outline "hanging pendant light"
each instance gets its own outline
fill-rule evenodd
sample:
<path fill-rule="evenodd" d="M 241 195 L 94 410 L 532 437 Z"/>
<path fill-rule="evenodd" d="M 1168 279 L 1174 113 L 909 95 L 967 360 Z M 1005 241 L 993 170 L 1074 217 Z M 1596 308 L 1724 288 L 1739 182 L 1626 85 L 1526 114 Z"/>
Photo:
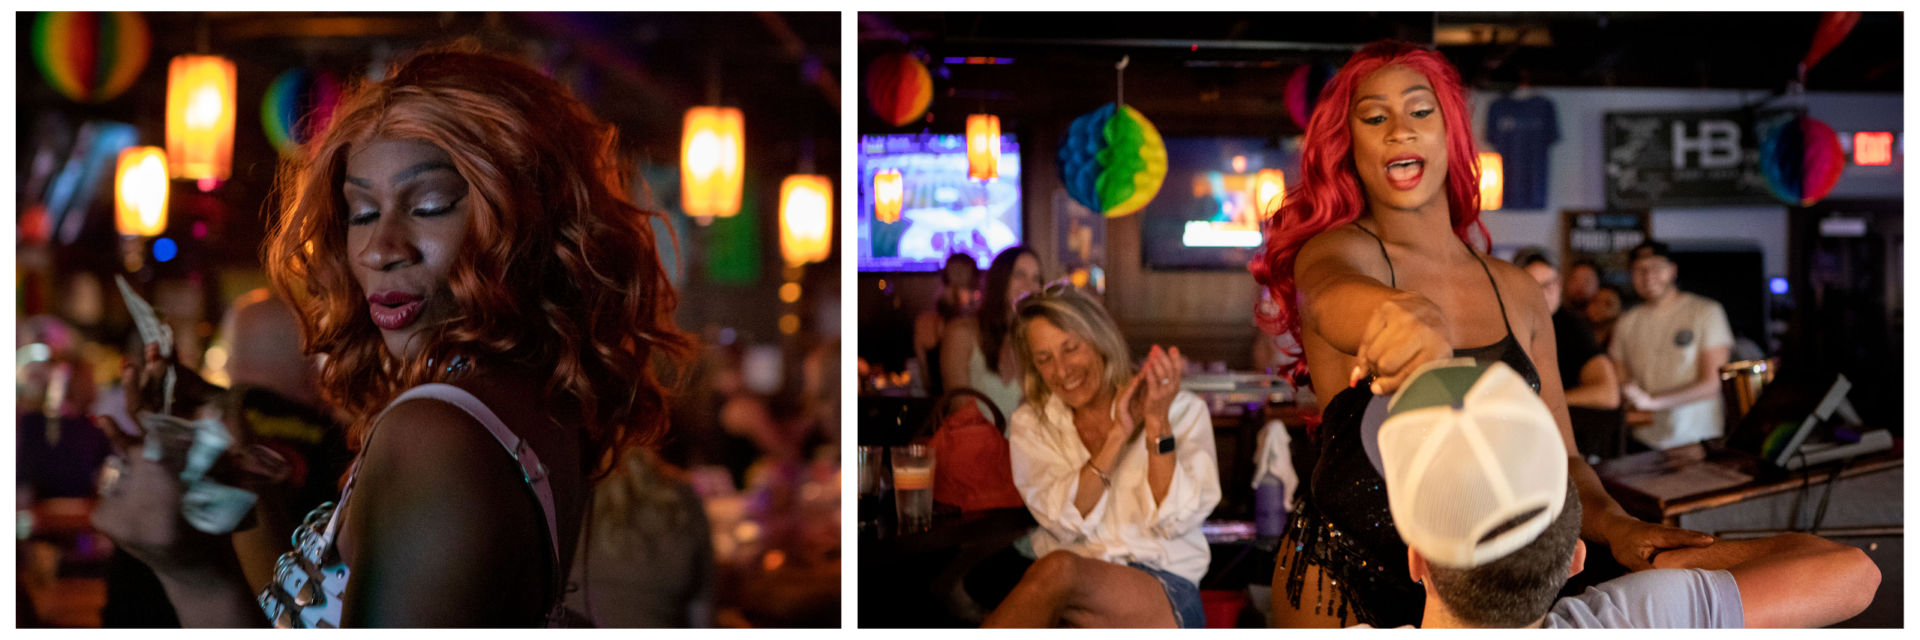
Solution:
<path fill-rule="evenodd" d="M 831 252 L 832 208 L 832 185 L 824 175 L 789 175 L 782 183 L 780 193 L 780 246 L 782 255 L 789 266 L 796 266 L 825 260 Z"/>
<path fill-rule="evenodd" d="M 1284 200 L 1286 189 L 1283 171 L 1276 169 L 1261 169 L 1255 176 L 1255 208 L 1262 220 L 1270 219 L 1281 207 Z"/>
<path fill-rule="evenodd" d="M 682 208 L 687 215 L 729 217 L 740 211 L 743 180 L 744 152 L 743 118 L 739 108 L 703 106 L 688 109 L 684 120 L 681 166 Z"/>
<path fill-rule="evenodd" d="M 136 146 L 123 149 L 118 157 L 115 181 L 116 227 L 122 236 L 152 237 L 161 234 L 166 228 L 169 185 L 168 161 L 165 151 L 155 146 Z"/>
<path fill-rule="evenodd" d="M 966 129 L 967 133 L 967 153 L 970 179 L 990 180 L 998 177 L 998 166 L 1001 152 L 1000 119 L 995 115 L 975 114 L 968 117 Z"/>
<path fill-rule="evenodd" d="M 1482 152 L 1477 155 L 1480 175 L 1481 211 L 1498 210 L 1502 208 L 1503 200 L 1504 177 L 1501 154 L 1494 152 Z"/>
<path fill-rule="evenodd" d="M 904 199 L 904 184 L 901 172 L 894 169 L 887 169 L 876 172 L 873 179 L 874 209 L 876 221 L 890 224 L 900 220 Z"/>
<path fill-rule="evenodd" d="M 168 161 L 174 177 L 201 181 L 204 189 L 230 176 L 236 105 L 236 70 L 233 61 L 218 56 L 200 55 L 182 55 L 174 57 L 170 64 L 168 81 L 166 133 Z"/>

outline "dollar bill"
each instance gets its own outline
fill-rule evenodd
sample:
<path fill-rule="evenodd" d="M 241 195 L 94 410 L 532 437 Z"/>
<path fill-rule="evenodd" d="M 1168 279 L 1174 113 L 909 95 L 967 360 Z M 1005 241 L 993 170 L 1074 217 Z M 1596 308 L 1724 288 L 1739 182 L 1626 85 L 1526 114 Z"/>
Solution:
<path fill-rule="evenodd" d="M 249 512 L 258 498 L 253 492 L 226 485 L 203 478 L 189 484 L 183 497 L 182 514 L 190 525 L 203 532 L 216 535 L 231 532 Z"/>
<path fill-rule="evenodd" d="M 233 439 L 222 422 L 217 418 L 207 418 L 192 422 L 193 432 L 193 441 L 185 457 L 185 462 L 181 475 L 182 480 L 192 482 L 201 479 L 214 464 L 233 445 Z"/>
<path fill-rule="evenodd" d="M 174 342 L 171 327 L 161 322 L 153 307 L 134 291 L 122 275 L 115 274 L 116 282 L 121 292 L 125 303 L 145 344 L 157 344 L 163 358 L 171 357 Z M 171 413 L 177 374 L 170 365 L 166 370 L 163 385 L 162 413 Z"/>

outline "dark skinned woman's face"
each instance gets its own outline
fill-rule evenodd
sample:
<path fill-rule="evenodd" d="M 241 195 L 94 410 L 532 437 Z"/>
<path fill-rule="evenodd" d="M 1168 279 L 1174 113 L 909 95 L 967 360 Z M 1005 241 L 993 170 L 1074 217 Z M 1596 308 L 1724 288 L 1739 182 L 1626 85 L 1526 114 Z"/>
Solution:
<path fill-rule="evenodd" d="M 352 272 L 367 298 L 369 312 L 392 356 L 405 359 L 418 356 L 423 346 L 414 339 L 422 328 L 451 317 L 457 310 L 449 283 L 454 260 L 468 230 L 470 209 L 470 185 L 456 170 L 450 155 L 437 145 L 419 140 L 376 139 L 349 151 L 341 194 L 347 208 L 343 217 Z"/>
<path fill-rule="evenodd" d="M 1369 201 L 1375 208 L 1410 211 L 1445 205 L 1444 188 L 1450 160 L 1447 156 L 1446 132 L 1437 96 L 1426 76 L 1402 65 L 1390 65 L 1373 72 L 1357 85 L 1350 109 L 1349 126 L 1352 139 L 1352 159 Z"/>

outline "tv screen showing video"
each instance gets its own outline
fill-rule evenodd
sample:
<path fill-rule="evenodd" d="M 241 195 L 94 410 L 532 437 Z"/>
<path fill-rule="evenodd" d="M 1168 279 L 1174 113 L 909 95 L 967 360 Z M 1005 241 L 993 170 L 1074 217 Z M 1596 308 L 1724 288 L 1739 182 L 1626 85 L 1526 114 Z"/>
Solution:
<path fill-rule="evenodd" d="M 861 137 L 857 220 L 859 272 L 929 272 L 939 270 L 952 253 L 972 256 L 984 271 L 995 254 L 1022 241 L 1019 147 L 1013 135 L 1002 135 L 997 178 L 983 180 L 970 178 L 965 135 L 881 135 Z M 876 215 L 876 176 L 885 173 L 879 193 L 887 206 Z"/>
<path fill-rule="evenodd" d="M 1298 178 L 1298 151 L 1276 144 L 1272 138 L 1207 137 L 1197 138 L 1167 137 L 1168 171 L 1160 192 L 1141 212 L 1144 267 L 1163 270 L 1198 269 L 1243 269 L 1261 245 L 1261 198 L 1277 203 L 1288 181 Z"/>

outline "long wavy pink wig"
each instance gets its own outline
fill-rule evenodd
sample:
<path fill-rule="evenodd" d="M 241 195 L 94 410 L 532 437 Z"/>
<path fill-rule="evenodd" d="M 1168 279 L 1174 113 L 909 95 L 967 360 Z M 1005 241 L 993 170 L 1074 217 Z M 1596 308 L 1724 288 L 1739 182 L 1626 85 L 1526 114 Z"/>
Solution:
<path fill-rule="evenodd" d="M 1480 222 L 1479 177 L 1469 111 L 1459 73 L 1441 54 L 1410 43 L 1390 40 L 1371 43 L 1356 53 L 1326 85 L 1305 131 L 1298 187 L 1289 190 L 1282 209 L 1269 221 L 1261 254 L 1247 265 L 1258 283 L 1269 288 L 1275 305 L 1273 314 L 1255 311 L 1261 328 L 1271 334 L 1289 333 L 1298 341 L 1301 324 L 1293 272 L 1298 251 L 1307 241 L 1326 230 L 1358 219 L 1367 209 L 1366 197 L 1351 158 L 1350 108 L 1357 85 L 1377 70 L 1392 65 L 1402 65 L 1426 76 L 1439 101 L 1447 136 L 1448 168 L 1446 191 L 1452 229 L 1464 241 L 1469 240 L 1469 228 L 1479 227 L 1484 250 L 1490 247 L 1485 226 Z M 1284 373 L 1299 382 L 1306 379 L 1306 363 L 1302 357 Z M 1297 346 L 1291 354 L 1301 355 Z"/>

